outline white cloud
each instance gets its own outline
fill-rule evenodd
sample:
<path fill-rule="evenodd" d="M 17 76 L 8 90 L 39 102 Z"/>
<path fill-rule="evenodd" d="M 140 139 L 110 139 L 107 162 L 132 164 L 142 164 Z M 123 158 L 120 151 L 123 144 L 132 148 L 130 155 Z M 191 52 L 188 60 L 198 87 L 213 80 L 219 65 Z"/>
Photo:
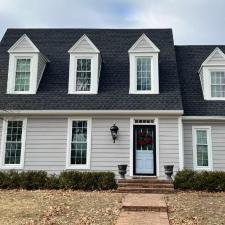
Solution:
<path fill-rule="evenodd" d="M 225 1 L 223 0 L 171 0 L 75 0 L 0 0 L 0 35 L 2 36 L 7 27 L 19 28 L 24 27 L 34 28 L 59 27 L 85 28 L 90 27 L 90 28 L 97 27 L 101 28 L 105 27 L 110 28 L 173 28 L 175 43 L 182 44 L 212 44 L 225 43 L 225 29 L 223 29 L 225 21 Z"/>

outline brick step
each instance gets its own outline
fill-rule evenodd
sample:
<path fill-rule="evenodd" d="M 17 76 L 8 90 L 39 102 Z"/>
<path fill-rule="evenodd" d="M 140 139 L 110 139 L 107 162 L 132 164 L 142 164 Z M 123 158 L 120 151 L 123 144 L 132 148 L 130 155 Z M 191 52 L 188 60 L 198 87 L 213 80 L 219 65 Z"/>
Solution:
<path fill-rule="evenodd" d="M 160 184 L 171 184 L 171 181 L 166 180 L 152 179 L 119 179 L 116 181 L 120 184 L 121 183 L 141 183 L 139 184 L 148 183 L 152 183 L 153 185 L 153 183 L 157 184 L 155 183 Z"/>
<path fill-rule="evenodd" d="M 169 183 L 119 183 L 118 186 L 121 187 L 128 187 L 133 188 L 131 187 L 135 188 L 133 187 L 140 188 L 172 188 L 174 187 L 173 184 Z"/>
<path fill-rule="evenodd" d="M 131 206 L 122 206 L 122 210 L 125 211 L 145 211 L 160 212 L 167 212 L 167 207 L 163 206 L 144 206 L 135 205 Z"/>
<path fill-rule="evenodd" d="M 154 180 L 159 178 L 155 177 L 143 176 L 142 176 L 134 176 L 130 179 L 140 180 L 142 179 L 145 180 Z"/>
<path fill-rule="evenodd" d="M 119 187 L 117 190 L 118 193 L 151 193 L 164 194 L 173 193 L 174 191 L 174 189 L 172 188 L 140 188 L 130 187 L 132 188 L 128 187 Z"/>

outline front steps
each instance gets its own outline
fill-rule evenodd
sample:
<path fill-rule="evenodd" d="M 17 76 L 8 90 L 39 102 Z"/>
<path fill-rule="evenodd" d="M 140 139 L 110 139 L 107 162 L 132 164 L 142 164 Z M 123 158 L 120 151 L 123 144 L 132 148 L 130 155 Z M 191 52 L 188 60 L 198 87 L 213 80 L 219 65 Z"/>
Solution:
<path fill-rule="evenodd" d="M 174 193 L 174 188 L 172 183 L 170 181 L 164 180 L 160 180 L 154 177 L 155 178 L 149 177 L 151 178 L 145 178 L 147 177 L 141 178 L 143 177 L 138 178 L 134 177 L 136 178 L 128 179 L 119 179 L 118 182 L 118 187 L 117 192 L 122 193 L 145 193 L 164 194 Z"/>

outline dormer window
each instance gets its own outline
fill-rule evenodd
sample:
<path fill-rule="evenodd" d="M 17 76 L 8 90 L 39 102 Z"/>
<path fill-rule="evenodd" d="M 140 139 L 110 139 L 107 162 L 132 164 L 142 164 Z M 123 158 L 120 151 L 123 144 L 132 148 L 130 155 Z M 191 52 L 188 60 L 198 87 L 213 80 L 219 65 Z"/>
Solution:
<path fill-rule="evenodd" d="M 151 64 L 152 60 L 151 57 L 138 57 L 136 58 L 137 68 L 137 91 L 151 91 Z"/>
<path fill-rule="evenodd" d="M 7 94 L 35 94 L 37 90 L 43 73 L 47 62 L 49 62 L 47 58 L 43 55 L 28 37 L 28 36 L 24 34 L 8 51 L 9 53 L 9 66 L 8 73 Z"/>
<path fill-rule="evenodd" d="M 203 94 L 205 100 L 225 100 L 225 56 L 223 52 L 218 48 L 216 48 L 207 58 L 203 63 L 199 71 L 200 78 Z"/>
<path fill-rule="evenodd" d="M 16 63 L 15 80 L 15 87 L 14 91 L 16 92 L 25 91 L 29 91 L 30 89 L 30 82 L 31 64 L 31 59 L 29 58 L 18 58 L 17 60 L 16 58 Z"/>
<path fill-rule="evenodd" d="M 129 52 L 130 67 L 130 89 L 129 93 L 132 94 L 158 94 L 159 92 L 159 85 L 158 62 L 158 55 L 160 50 L 156 47 L 154 43 L 144 34 L 143 34 L 130 49 L 128 52 Z"/>
<path fill-rule="evenodd" d="M 101 59 L 99 50 L 96 47 L 86 35 L 83 35 L 75 44 L 69 51 L 70 55 L 70 61 L 69 84 L 69 94 L 97 94 L 98 92 L 98 85 L 100 73 L 101 63 Z"/>
<path fill-rule="evenodd" d="M 218 98 L 222 97 L 225 98 L 225 71 L 211 71 L 211 94 L 212 98 L 216 97 Z"/>

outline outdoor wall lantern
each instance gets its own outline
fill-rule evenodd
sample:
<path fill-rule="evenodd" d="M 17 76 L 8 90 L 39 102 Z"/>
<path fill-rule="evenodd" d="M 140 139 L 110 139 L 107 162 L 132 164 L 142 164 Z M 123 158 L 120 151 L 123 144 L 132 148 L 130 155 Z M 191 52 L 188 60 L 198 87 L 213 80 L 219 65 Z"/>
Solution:
<path fill-rule="evenodd" d="M 117 137 L 119 135 L 117 134 L 119 129 L 118 126 L 116 126 L 115 122 L 112 127 L 110 128 L 111 134 L 114 142 L 114 144 Z"/>

